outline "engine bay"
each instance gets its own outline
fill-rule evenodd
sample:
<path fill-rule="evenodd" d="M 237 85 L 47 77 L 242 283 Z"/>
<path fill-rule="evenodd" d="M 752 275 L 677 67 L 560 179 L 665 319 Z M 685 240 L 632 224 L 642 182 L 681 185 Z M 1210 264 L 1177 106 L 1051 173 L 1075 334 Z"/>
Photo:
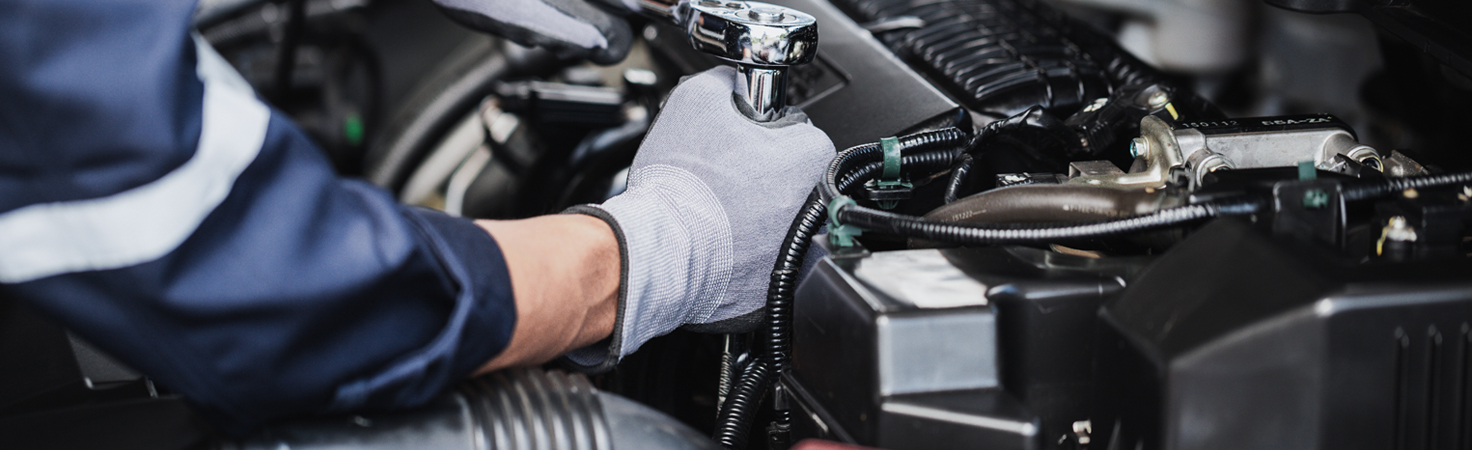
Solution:
<path fill-rule="evenodd" d="M 775 264 L 763 322 L 750 334 L 707 334 L 684 330 L 655 340 L 605 375 L 505 375 L 474 381 L 424 411 L 280 426 L 246 441 L 217 441 L 176 404 L 154 408 L 182 425 L 151 432 L 224 448 L 474 448 L 664 448 L 818 448 L 811 439 L 887 449 L 1467 448 L 1472 445 L 1472 233 L 1472 159 L 1459 136 L 1472 90 L 1463 26 L 1472 11 L 1444 2 L 1226 1 L 980 0 L 770 0 L 815 17 L 820 31 L 814 60 L 789 68 L 786 96 L 840 149 L 791 227 Z M 272 2 L 207 1 L 196 16 L 201 33 L 257 87 L 303 125 L 344 175 L 362 177 L 408 202 L 471 218 L 520 219 L 606 199 L 622 191 L 638 144 L 678 79 L 726 62 L 698 50 L 673 26 L 636 17 L 638 39 L 628 59 L 614 66 L 597 66 L 450 27 L 432 8 L 390 1 L 304 1 L 305 33 L 284 90 L 275 51 L 290 19 Z M 3 308 L 0 360 L 67 366 L 1 384 L 0 413 L 26 417 L 12 426 L 65 428 L 76 419 L 54 411 L 83 411 L 102 423 L 129 413 L 108 402 L 167 402 L 170 392 L 14 306 Z M 518 441 L 502 422 L 537 416 L 588 425 L 589 440 Z M 397 19 L 439 52 L 387 48 L 374 34 Z M 684 432 L 607 438 L 608 431 L 669 419 L 713 439 L 693 444 Z M 510 392 L 548 409 L 518 412 L 494 406 Z"/>

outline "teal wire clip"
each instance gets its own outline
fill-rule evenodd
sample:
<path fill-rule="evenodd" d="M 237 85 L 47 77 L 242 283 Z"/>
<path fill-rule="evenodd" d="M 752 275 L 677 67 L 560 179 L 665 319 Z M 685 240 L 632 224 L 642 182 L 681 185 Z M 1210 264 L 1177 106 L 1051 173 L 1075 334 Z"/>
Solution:
<path fill-rule="evenodd" d="M 829 244 L 836 248 L 843 248 L 856 246 L 854 237 L 862 235 L 863 230 L 857 226 L 839 223 L 838 216 L 839 209 L 846 206 L 856 205 L 856 202 L 851 198 L 847 196 L 837 196 L 828 205 L 828 214 L 829 218 L 828 229 Z"/>
<path fill-rule="evenodd" d="M 1297 167 L 1298 171 L 1299 180 L 1315 180 L 1317 177 L 1317 168 L 1316 168 L 1313 160 L 1306 160 L 1298 163 Z"/>
<path fill-rule="evenodd" d="M 904 197 L 908 197 L 910 191 L 914 186 L 910 183 L 903 181 L 901 177 L 901 167 L 902 161 L 901 148 L 897 137 L 885 137 L 880 140 L 884 158 L 882 174 L 873 186 L 873 191 L 877 194 L 887 191 L 898 193 L 902 192 Z M 899 200 L 876 200 L 879 207 L 885 209 L 892 209 L 898 205 Z"/>

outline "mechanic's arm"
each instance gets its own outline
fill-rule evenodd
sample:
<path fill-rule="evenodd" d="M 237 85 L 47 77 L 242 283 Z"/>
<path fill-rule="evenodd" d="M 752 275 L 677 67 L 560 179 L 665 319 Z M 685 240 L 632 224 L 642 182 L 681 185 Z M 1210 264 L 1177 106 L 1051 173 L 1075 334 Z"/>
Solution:
<path fill-rule="evenodd" d="M 626 193 L 601 205 L 580 207 L 571 215 L 512 222 L 474 222 L 396 203 L 390 195 L 363 182 L 339 179 L 318 149 L 290 121 L 258 100 L 246 82 L 206 42 L 188 35 L 191 3 L 77 0 L 0 1 L 0 144 L 0 286 L 0 298 L 25 300 L 129 364 L 182 394 L 228 431 L 241 432 L 281 418 L 354 410 L 403 408 L 423 404 L 474 371 L 539 362 L 574 347 L 573 362 L 605 369 L 648 339 L 688 323 L 746 328 L 754 323 L 783 229 L 833 150 L 828 139 L 796 113 L 786 123 L 759 125 L 743 120 L 733 107 L 734 74 L 730 69 L 708 72 L 677 87 L 636 159 Z"/>
<path fill-rule="evenodd" d="M 510 343 L 502 353 L 480 368 L 481 372 L 548 361 L 570 350 L 590 345 L 609 336 L 613 329 L 616 313 L 620 268 L 618 244 L 610 227 L 598 219 L 582 215 L 557 215 L 510 221 L 481 220 L 476 222 L 496 238 L 506 259 L 515 296 L 517 322 Z"/>
<path fill-rule="evenodd" d="M 589 276 L 620 271 L 609 227 L 582 216 L 487 224 L 496 238 L 474 222 L 396 203 L 388 193 L 359 181 L 339 179 L 320 152 L 292 122 L 260 101 L 237 72 L 201 39 L 188 34 L 192 4 L 179 1 L 19 0 L 0 2 L 0 156 L 0 299 L 25 301 L 186 398 L 228 431 L 243 432 L 270 421 L 323 413 L 401 408 L 423 404 L 494 359 L 493 366 L 527 364 L 608 335 L 609 300 L 618 276 Z M 566 321 L 552 318 L 572 310 Z"/>

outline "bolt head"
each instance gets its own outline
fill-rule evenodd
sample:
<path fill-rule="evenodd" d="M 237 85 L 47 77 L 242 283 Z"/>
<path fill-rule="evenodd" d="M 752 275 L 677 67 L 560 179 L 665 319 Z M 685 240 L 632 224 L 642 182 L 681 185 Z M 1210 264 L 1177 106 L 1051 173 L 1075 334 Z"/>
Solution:
<path fill-rule="evenodd" d="M 1148 101 L 1149 105 L 1153 108 L 1158 108 L 1163 106 L 1170 101 L 1169 94 L 1163 91 L 1153 93 L 1149 96 Z"/>
<path fill-rule="evenodd" d="M 1129 150 L 1132 157 L 1136 157 L 1136 158 L 1148 155 L 1149 144 L 1147 140 L 1143 138 L 1135 138 L 1131 141 Z"/>
<path fill-rule="evenodd" d="M 1418 237 L 1415 229 L 1405 217 L 1401 216 L 1393 216 L 1387 221 L 1387 225 L 1382 231 L 1382 239 L 1390 241 L 1403 242 L 1412 242 L 1417 241 Z"/>

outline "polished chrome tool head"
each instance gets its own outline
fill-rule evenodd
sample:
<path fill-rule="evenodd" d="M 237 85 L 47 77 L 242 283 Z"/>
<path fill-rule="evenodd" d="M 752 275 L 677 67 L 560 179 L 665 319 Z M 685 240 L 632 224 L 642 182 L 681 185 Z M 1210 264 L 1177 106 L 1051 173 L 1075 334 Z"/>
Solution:
<path fill-rule="evenodd" d="M 768 3 L 733 0 L 695 0 L 683 6 L 689 9 L 684 22 L 691 44 L 697 49 L 736 63 L 745 88 L 742 98 L 751 108 L 752 119 L 759 121 L 771 121 L 779 117 L 786 103 L 787 79 L 787 66 L 808 63 L 815 57 L 818 38 L 816 19 L 809 14 L 793 9 Z"/>
<path fill-rule="evenodd" d="M 752 119 L 759 121 L 777 120 L 786 104 L 787 66 L 811 62 L 816 55 L 818 36 L 816 18 L 798 10 L 768 3 L 734 0 L 636 0 L 644 13 L 653 17 L 672 20 L 675 24 L 684 28 L 692 45 L 697 49 L 735 63 L 743 79 L 738 81 L 746 88 L 739 94 L 751 109 Z"/>
<path fill-rule="evenodd" d="M 718 0 L 696 0 L 688 4 L 692 11 L 686 25 L 692 46 L 702 51 L 740 64 L 764 66 L 786 66 L 810 62 L 814 58 L 818 39 L 816 19 L 812 16 L 797 10 L 767 3 Z"/>

